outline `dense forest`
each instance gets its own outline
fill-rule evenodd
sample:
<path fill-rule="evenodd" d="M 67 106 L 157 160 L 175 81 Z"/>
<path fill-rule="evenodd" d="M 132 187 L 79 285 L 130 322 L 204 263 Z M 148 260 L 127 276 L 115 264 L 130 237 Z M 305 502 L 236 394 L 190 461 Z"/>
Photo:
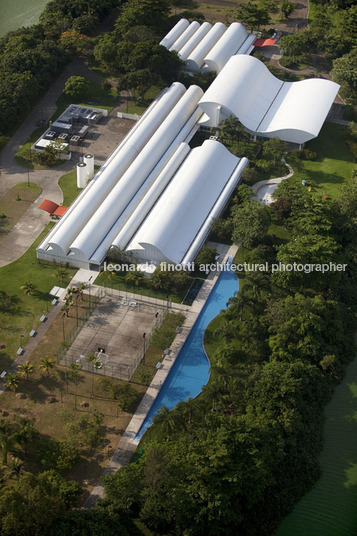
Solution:
<path fill-rule="evenodd" d="M 0 136 L 8 136 L 21 123 L 37 101 L 44 94 L 74 55 L 79 45 L 85 36 L 91 35 L 103 19 L 110 14 L 111 10 L 121 4 L 121 0 L 52 0 L 47 4 L 38 24 L 10 32 L 0 39 Z"/>

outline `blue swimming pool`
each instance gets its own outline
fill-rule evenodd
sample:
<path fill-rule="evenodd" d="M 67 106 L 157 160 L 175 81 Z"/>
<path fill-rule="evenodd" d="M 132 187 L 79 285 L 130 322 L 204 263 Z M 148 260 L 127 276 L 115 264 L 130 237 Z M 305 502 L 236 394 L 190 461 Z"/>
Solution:
<path fill-rule="evenodd" d="M 162 406 L 166 406 L 170 409 L 174 408 L 178 402 L 187 400 L 188 398 L 197 396 L 209 379 L 209 363 L 203 347 L 203 338 L 205 329 L 213 318 L 219 314 L 221 310 L 226 308 L 226 302 L 238 289 L 238 280 L 234 272 L 229 270 L 221 272 L 216 283 L 179 354 L 155 401 L 135 438 L 139 440 L 152 423 L 153 417 Z M 233 262 L 230 257 L 227 263 Z"/>

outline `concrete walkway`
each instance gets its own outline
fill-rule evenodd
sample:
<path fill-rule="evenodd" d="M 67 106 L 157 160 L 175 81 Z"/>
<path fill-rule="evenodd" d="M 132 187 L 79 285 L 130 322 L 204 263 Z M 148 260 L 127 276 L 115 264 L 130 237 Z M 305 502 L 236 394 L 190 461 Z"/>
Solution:
<path fill-rule="evenodd" d="M 168 375 L 175 362 L 178 355 L 217 280 L 220 272 L 215 271 L 210 273 L 201 288 L 195 300 L 190 308 L 186 308 L 186 319 L 181 333 L 177 334 L 171 346 L 171 350 L 170 354 L 166 356 L 162 362 L 162 366 L 155 375 L 140 404 L 131 420 L 102 476 L 114 473 L 122 467 L 128 465 L 139 443 L 135 438 Z M 85 509 L 94 507 L 98 499 L 104 497 L 104 489 L 100 480 L 84 504 Z M 235 257 L 238 247 L 235 245 L 228 247 L 220 244 L 220 255 L 222 264 L 226 261 L 229 256 Z"/>
<path fill-rule="evenodd" d="M 30 359 L 32 353 L 36 348 L 41 341 L 42 337 L 44 336 L 51 326 L 61 311 L 62 302 L 58 300 L 58 303 L 51 308 L 46 314 L 45 312 L 46 320 L 39 325 L 34 336 L 30 338 L 25 346 L 21 355 L 17 357 L 7 370 L 7 374 L 10 373 L 16 374 L 18 365 L 22 364 L 26 361 Z M 5 376 L 4 381 L 0 380 L 0 396 L 4 390 L 3 385 L 6 380 Z"/>

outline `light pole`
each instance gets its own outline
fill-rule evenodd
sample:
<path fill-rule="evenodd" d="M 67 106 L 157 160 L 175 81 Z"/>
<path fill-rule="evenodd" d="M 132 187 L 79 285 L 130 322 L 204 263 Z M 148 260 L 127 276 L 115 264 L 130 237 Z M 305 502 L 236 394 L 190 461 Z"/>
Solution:
<path fill-rule="evenodd" d="M 64 342 L 65 340 L 65 334 L 64 321 L 65 313 L 63 313 L 62 318 L 62 325 L 63 337 Z"/>
<path fill-rule="evenodd" d="M 145 360 L 146 348 L 146 332 L 144 332 L 143 335 L 143 339 L 144 345 L 143 350 L 144 348 L 143 360 L 143 364 L 145 364 Z"/>

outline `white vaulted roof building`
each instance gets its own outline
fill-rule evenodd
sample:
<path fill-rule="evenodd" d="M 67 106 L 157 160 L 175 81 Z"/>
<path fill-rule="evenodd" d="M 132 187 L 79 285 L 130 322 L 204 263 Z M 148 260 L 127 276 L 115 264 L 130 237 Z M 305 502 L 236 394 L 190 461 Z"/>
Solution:
<path fill-rule="evenodd" d="M 294 82 L 284 82 L 275 77 L 261 61 L 254 57 L 245 55 L 236 55 L 231 57 L 223 69 L 210 86 L 200 101 L 199 106 L 207 113 L 202 123 L 211 126 L 218 126 L 219 122 L 232 115 L 236 116 L 246 129 L 253 134 L 264 137 L 272 137 L 276 136 L 286 141 L 298 144 L 302 144 L 318 135 L 339 89 L 339 85 L 328 80 L 320 79 L 310 79 Z"/>
<path fill-rule="evenodd" d="M 264 64 L 254 57 L 235 53 L 252 42 L 244 27 L 238 23 L 232 23 L 228 29 L 222 24 L 190 24 L 182 18 L 161 43 L 171 49 L 175 49 L 200 69 L 202 65 L 220 73 L 205 93 L 197 86 L 193 85 L 186 89 L 183 84 L 176 82 L 161 92 L 36 250 L 39 258 L 85 268 L 99 268 L 111 247 L 132 253 L 138 262 L 145 261 L 157 263 L 164 261 L 187 264 L 193 260 L 210 231 L 212 220 L 220 215 L 240 179 L 248 160 L 234 156 L 216 139 L 208 139 L 199 147 L 191 149 L 188 143 L 201 126 L 218 126 L 220 121 L 234 114 L 252 135 L 267 137 L 277 136 L 286 141 L 301 144 L 317 136 L 340 86 L 327 80 L 311 79 L 298 82 L 284 82 L 273 76 Z"/>
<path fill-rule="evenodd" d="M 223 207 L 248 161 L 234 157 L 217 141 L 212 140 L 191 151 L 188 143 L 199 127 L 199 120 L 204 114 L 198 103 L 203 94 L 202 88 L 193 85 L 186 90 L 182 84 L 176 82 L 162 92 L 104 165 L 37 249 L 38 258 L 65 262 L 78 267 L 99 267 L 111 247 L 116 246 L 123 250 L 134 250 L 139 261 L 159 260 L 191 261 L 209 232 L 211 220 Z M 172 236 L 174 231 L 179 232 L 181 240 L 177 241 L 171 236 L 172 242 L 168 248 L 163 241 L 169 231 Z M 155 229 L 151 229 L 152 234 L 146 232 L 152 221 L 156 221 Z M 161 231 L 163 235 L 161 241 L 156 240 Z M 173 190 L 175 195 L 167 197 Z M 142 236 L 146 243 L 142 247 Z"/>
<path fill-rule="evenodd" d="M 253 44 L 256 38 L 255 34 L 249 34 L 244 26 L 240 23 L 234 22 L 227 28 L 223 23 L 219 22 L 213 25 L 207 22 L 200 24 L 196 21 L 190 23 L 185 19 L 181 19 L 168 34 L 164 37 L 160 43 L 171 51 L 176 51 L 181 59 L 187 63 L 187 69 L 193 71 L 214 71 L 219 73 L 232 55 L 239 54 L 249 54 L 254 48 Z"/>

